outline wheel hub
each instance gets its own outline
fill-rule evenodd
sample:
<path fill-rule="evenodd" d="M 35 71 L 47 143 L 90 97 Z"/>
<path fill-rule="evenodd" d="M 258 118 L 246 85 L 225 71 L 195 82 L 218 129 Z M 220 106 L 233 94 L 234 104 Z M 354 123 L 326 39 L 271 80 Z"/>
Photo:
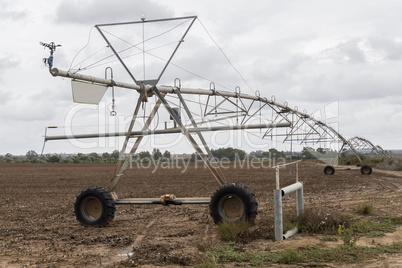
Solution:
<path fill-rule="evenodd" d="M 85 199 L 82 206 L 82 214 L 86 219 L 90 220 L 94 220 L 98 219 L 101 215 L 102 211 L 102 205 L 100 201 L 96 198 L 92 197 L 89 197 Z"/>
<path fill-rule="evenodd" d="M 369 168 L 368 167 L 364 167 L 363 170 L 364 173 L 369 173 Z"/>
<path fill-rule="evenodd" d="M 242 217 L 244 213 L 244 207 L 243 203 L 238 197 L 234 196 L 229 196 L 223 200 L 222 203 L 223 215 L 221 216 L 227 220 L 233 220 L 231 221 L 238 219 Z"/>

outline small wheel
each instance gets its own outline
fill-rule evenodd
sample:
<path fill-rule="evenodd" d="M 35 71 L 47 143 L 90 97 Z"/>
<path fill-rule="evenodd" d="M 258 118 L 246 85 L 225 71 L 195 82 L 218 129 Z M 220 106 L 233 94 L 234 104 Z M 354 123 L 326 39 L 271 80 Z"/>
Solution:
<path fill-rule="evenodd" d="M 109 192 L 103 188 L 98 186 L 91 186 L 84 189 L 76 196 L 76 200 L 74 206 L 76 218 L 83 226 L 96 226 L 101 227 L 106 225 L 113 220 L 115 211 L 115 205 L 114 200 Z"/>
<path fill-rule="evenodd" d="M 333 175 L 335 172 L 335 168 L 332 166 L 329 165 L 325 167 L 324 170 L 324 174 L 329 175 Z"/>
<path fill-rule="evenodd" d="M 243 219 L 250 221 L 252 221 L 256 218 L 257 210 L 258 205 L 256 201 L 255 196 L 248 188 L 239 183 L 228 183 L 219 187 L 213 195 L 212 194 L 210 205 L 210 214 L 213 219 L 215 223 L 219 223 L 223 221 L 230 222 L 237 222 Z"/>
<path fill-rule="evenodd" d="M 363 165 L 360 170 L 363 175 L 370 175 L 372 173 L 372 169 L 371 167 L 367 165 Z"/>

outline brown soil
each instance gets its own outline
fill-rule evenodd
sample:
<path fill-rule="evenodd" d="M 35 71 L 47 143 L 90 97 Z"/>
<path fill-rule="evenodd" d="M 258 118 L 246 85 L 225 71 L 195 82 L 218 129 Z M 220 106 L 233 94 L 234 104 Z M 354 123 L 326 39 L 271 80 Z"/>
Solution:
<path fill-rule="evenodd" d="M 0 267 L 120 267 L 142 265 L 142 267 L 195 265 L 203 258 L 205 250 L 208 246 L 223 243 L 217 235 L 216 227 L 210 217 L 207 205 L 162 206 L 158 205 L 123 205 L 117 206 L 115 218 L 109 225 L 103 228 L 83 227 L 76 221 L 73 206 L 76 195 L 84 188 L 90 185 L 97 185 L 107 188 L 116 167 L 112 164 L 41 164 L 35 178 L 36 164 L 22 164 L 0 163 Z M 323 212 L 336 210 L 356 215 L 356 206 L 367 201 L 374 205 L 374 215 L 385 215 L 402 216 L 402 173 L 396 172 L 392 173 L 374 170 L 372 176 L 361 175 L 359 170 L 338 171 L 332 176 L 324 176 L 322 164 L 301 163 L 299 170 L 299 180 L 303 181 L 305 208 Z M 152 172 L 155 168 L 139 169 L 135 166 L 127 171 L 116 192 L 121 197 L 158 197 L 164 194 L 172 193 L 179 197 L 209 197 L 219 185 L 207 169 L 199 164 L 197 168 L 192 164 L 188 169 L 167 167 Z M 229 182 L 240 182 L 249 187 L 256 196 L 259 205 L 257 218 L 251 230 L 252 235 L 246 246 L 249 250 L 281 249 L 319 243 L 318 236 L 299 234 L 283 242 L 274 242 L 272 238 L 273 214 L 273 191 L 275 187 L 275 169 L 242 166 L 237 165 L 222 170 Z M 402 267 L 402 253 L 383 257 L 354 267 Z M 280 169 L 281 187 L 291 184 L 295 181 L 295 168 Z M 377 239 L 375 243 L 391 243 L 395 241 L 402 241 L 402 230 L 399 226 L 396 232 Z M 295 210 L 295 197 L 292 193 L 284 198 L 284 214 Z M 369 244 L 371 240 L 359 239 L 361 245 Z M 338 266 L 334 264 L 327 264 L 331 267 L 351 267 L 350 265 Z M 337 242 L 325 242 L 326 246 L 334 246 Z M 224 264 L 230 268 L 236 264 Z"/>

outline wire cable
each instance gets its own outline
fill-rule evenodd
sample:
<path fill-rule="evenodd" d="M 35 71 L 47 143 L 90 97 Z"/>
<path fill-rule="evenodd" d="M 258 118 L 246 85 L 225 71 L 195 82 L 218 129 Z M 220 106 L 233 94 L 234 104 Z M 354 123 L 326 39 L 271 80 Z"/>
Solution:
<path fill-rule="evenodd" d="M 70 64 L 69 70 L 71 70 L 72 65 L 76 57 L 89 45 L 91 38 L 92 31 L 94 28 L 93 26 L 90 30 L 88 37 L 88 39 L 86 45 L 79 50 L 72 60 Z"/>
<path fill-rule="evenodd" d="M 101 31 L 106 33 L 120 40 L 125 43 L 129 44 L 130 46 L 126 48 L 119 51 L 118 52 L 119 54 L 124 52 L 133 48 L 140 50 L 140 54 L 141 53 L 145 52 L 142 50 L 145 50 L 138 47 L 138 46 L 168 33 L 179 27 L 185 23 L 189 21 L 189 19 L 178 24 L 170 29 L 157 35 L 155 35 L 149 38 L 144 40 L 144 39 L 140 42 L 136 44 L 132 44 L 132 43 L 108 31 L 104 29 L 101 29 Z M 86 70 L 95 65 L 97 65 L 94 67 L 100 66 L 95 64 L 99 63 L 103 61 L 116 55 L 112 54 L 87 66 L 83 68 L 79 69 L 80 70 Z M 90 33 L 87 44 L 77 53 L 72 62 L 73 62 L 75 58 L 81 51 L 87 47 L 90 41 L 91 32 L 94 27 L 92 27 Z M 72 63 L 71 63 L 70 68 L 71 70 L 71 67 Z"/>
<path fill-rule="evenodd" d="M 237 73 L 243 81 L 249 88 L 254 94 L 255 92 L 252 88 L 247 82 L 240 72 L 238 70 L 233 64 L 227 56 L 223 50 L 214 39 L 208 31 L 204 25 L 199 18 L 197 18 L 203 28 L 207 34 L 213 42 L 221 52 L 225 58 L 232 67 Z"/>

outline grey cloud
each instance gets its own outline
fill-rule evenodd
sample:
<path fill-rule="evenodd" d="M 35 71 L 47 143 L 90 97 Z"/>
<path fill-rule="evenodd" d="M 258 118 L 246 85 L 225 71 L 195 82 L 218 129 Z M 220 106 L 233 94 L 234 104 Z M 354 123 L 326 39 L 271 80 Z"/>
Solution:
<path fill-rule="evenodd" d="M 389 60 L 394 60 L 398 61 L 402 59 L 402 42 L 395 41 L 385 37 L 373 37 L 368 39 L 368 42 L 370 46 L 371 46 L 375 53 L 383 57 L 384 59 Z"/>
<path fill-rule="evenodd" d="M 369 62 L 371 57 L 379 60 L 383 60 L 398 61 L 402 59 L 402 42 L 395 41 L 390 39 L 386 37 L 370 37 L 368 38 L 359 38 L 343 42 L 332 48 L 325 50 L 322 54 L 325 59 L 333 60 L 334 62 L 343 63 L 362 63 Z"/>
<path fill-rule="evenodd" d="M 158 4 L 152 1 L 128 0 L 115 0 L 117 1 L 102 0 L 98 1 L 90 1 L 86 2 L 80 1 L 63 1 L 57 9 L 55 22 L 64 23 L 87 24 L 107 23 L 111 22 L 132 21 L 139 20 L 142 13 L 145 13 L 148 18 L 159 18 L 170 17 L 173 13 L 168 6 Z"/>
<path fill-rule="evenodd" d="M 353 39 L 345 42 L 339 43 L 338 45 L 323 52 L 324 57 L 328 59 L 333 60 L 336 62 L 342 63 L 359 63 L 366 62 L 366 57 L 365 53 L 361 48 L 359 44 L 363 40 L 361 39 Z"/>
<path fill-rule="evenodd" d="M 8 70 L 13 69 L 19 66 L 20 65 L 18 61 L 7 58 L 0 58 L 0 81 L 2 81 L 3 74 Z"/>
<path fill-rule="evenodd" d="M 10 60 L 9 58 L 0 58 L 0 72 L 4 71 L 5 69 L 14 68 L 18 66 L 19 64 L 18 62 L 14 60 Z"/>
<path fill-rule="evenodd" d="M 60 110 L 64 110 L 71 102 L 70 92 L 63 90 L 45 90 L 43 91 L 29 95 L 20 93 L 2 94 L 7 97 L 7 101 L 0 104 L 0 109 L 1 119 L 5 121 L 32 121 L 51 120 L 58 114 L 54 111 Z"/>
<path fill-rule="evenodd" d="M 6 90 L 0 90 L 0 94 L 2 97 L 0 104 L 0 108 L 1 106 L 5 106 L 8 103 L 11 98 L 11 94 L 7 93 Z"/>
<path fill-rule="evenodd" d="M 0 20 L 11 20 L 15 21 L 16 20 L 20 20 L 25 18 L 28 16 L 28 12 L 24 10 L 14 10 L 11 3 L 13 2 L 9 1 L 11 2 L 6 1 L 2 1 L 1 5 L 0 14 Z"/>

